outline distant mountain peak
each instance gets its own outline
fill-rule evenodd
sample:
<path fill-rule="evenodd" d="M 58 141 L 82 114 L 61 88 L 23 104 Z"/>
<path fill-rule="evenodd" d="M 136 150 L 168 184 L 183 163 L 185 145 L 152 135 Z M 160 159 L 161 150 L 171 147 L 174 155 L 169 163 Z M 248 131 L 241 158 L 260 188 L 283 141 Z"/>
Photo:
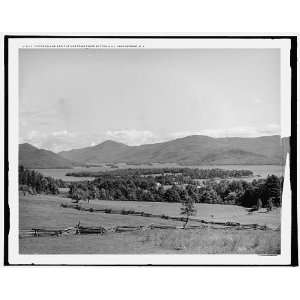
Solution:
<path fill-rule="evenodd" d="M 113 145 L 113 146 L 115 145 L 120 146 L 120 145 L 124 146 L 128 146 L 126 144 L 112 140 L 106 140 L 100 144 L 97 145 Z"/>
<path fill-rule="evenodd" d="M 38 148 L 34 146 L 27 142 L 24 143 L 20 144 L 19 143 L 19 147 L 26 149 L 34 149 L 38 150 Z"/>
<path fill-rule="evenodd" d="M 127 145 L 116 141 L 110 140 L 106 140 L 94 146 L 91 146 L 84 149 L 92 149 L 97 150 L 104 149 L 116 149 L 130 147 Z"/>
<path fill-rule="evenodd" d="M 115 163 L 119 162 L 134 163 L 152 163 L 156 162 L 167 163 L 177 163 L 189 165 L 204 165 L 208 163 L 229 164 L 280 164 L 284 155 L 284 148 L 281 142 L 280 136 L 269 136 L 257 138 L 241 138 L 237 137 L 219 138 L 215 138 L 204 135 L 192 135 L 176 139 L 158 143 L 135 146 L 131 146 L 111 140 L 107 140 L 95 146 L 73 150 L 60 152 L 60 155 L 70 160 L 85 163 Z"/>
<path fill-rule="evenodd" d="M 43 149 L 40 149 L 28 143 L 24 143 L 19 145 L 19 165 L 22 165 L 27 168 L 72 168 L 73 162 L 51 151 Z"/>
<path fill-rule="evenodd" d="M 208 139 L 210 140 L 215 138 L 209 136 L 203 135 L 190 135 L 188 136 L 183 137 L 175 139 L 178 140 L 197 140 L 204 139 L 208 140 Z"/>

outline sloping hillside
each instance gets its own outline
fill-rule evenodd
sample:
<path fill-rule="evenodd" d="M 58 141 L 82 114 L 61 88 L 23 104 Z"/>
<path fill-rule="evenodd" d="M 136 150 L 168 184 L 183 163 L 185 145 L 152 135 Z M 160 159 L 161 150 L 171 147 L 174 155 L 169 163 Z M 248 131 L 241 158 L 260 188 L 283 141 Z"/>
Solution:
<path fill-rule="evenodd" d="M 124 155 L 130 152 L 132 147 L 128 146 L 124 144 L 108 140 L 102 143 L 92 147 L 89 147 L 67 151 L 63 151 L 58 154 L 67 159 L 79 162 L 89 163 L 91 164 L 96 163 L 94 164 L 105 162 L 118 162 L 122 160 Z"/>
<path fill-rule="evenodd" d="M 74 163 L 67 159 L 62 157 L 59 155 L 50 151 L 42 149 L 39 149 L 27 143 L 19 144 L 19 164 L 24 166 L 26 168 L 73 168 Z"/>
<path fill-rule="evenodd" d="M 201 136 L 195 135 L 160 143 L 137 146 L 128 146 L 124 144 L 111 141 L 107 141 L 95 146 L 68 151 L 64 151 L 59 154 L 63 157 L 70 160 L 86 163 L 122 162 L 131 163 L 140 163 L 159 162 L 163 163 L 174 162 L 189 165 L 196 164 L 200 165 L 219 164 L 282 164 L 284 158 L 288 147 L 288 139 L 281 139 L 280 136 L 269 136 L 253 138 L 213 138 L 206 136 Z"/>

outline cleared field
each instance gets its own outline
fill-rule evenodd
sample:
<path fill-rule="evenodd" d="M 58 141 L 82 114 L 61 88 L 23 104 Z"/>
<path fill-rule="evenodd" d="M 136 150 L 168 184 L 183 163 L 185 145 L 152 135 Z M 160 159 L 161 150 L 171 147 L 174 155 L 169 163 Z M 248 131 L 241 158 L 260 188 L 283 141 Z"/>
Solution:
<path fill-rule="evenodd" d="M 24 254 L 37 253 L 41 254 L 54 253 L 58 254 L 69 253 L 117 253 L 121 254 L 130 253 L 240 253 L 254 253 L 275 254 L 280 253 L 280 231 L 266 230 L 268 231 L 252 230 L 217 229 L 204 225 L 200 230 L 149 230 L 127 233 L 108 233 L 104 235 L 70 235 L 58 237 L 20 238 L 20 253 Z M 156 218 L 148 218 L 139 216 L 108 214 L 93 212 L 78 211 L 73 209 L 60 207 L 60 203 L 69 203 L 71 199 L 53 196 L 37 195 L 39 196 L 20 196 L 19 208 L 20 212 L 20 229 L 30 229 L 34 227 L 47 227 L 61 229 L 76 225 L 80 221 L 81 225 L 112 227 L 118 225 L 128 225 L 132 226 L 153 224 L 166 225 L 181 225 L 181 222 Z M 197 218 L 208 220 L 220 220 L 244 223 L 254 223 L 276 227 L 280 226 L 280 210 L 278 209 L 269 214 L 263 213 L 257 213 L 249 215 L 247 209 L 238 206 L 203 204 L 197 204 Z M 165 214 L 171 216 L 178 216 L 180 211 L 180 203 L 162 203 L 106 201 L 91 201 L 87 206 L 122 209 L 132 209 L 157 214 Z"/>
<path fill-rule="evenodd" d="M 280 215 L 281 209 L 275 209 L 267 214 L 265 210 L 249 213 L 249 209 L 240 206 L 232 205 L 197 203 L 195 206 L 197 210 L 197 214 L 193 218 L 203 219 L 207 221 L 216 221 L 225 222 L 229 221 L 234 222 L 238 222 L 242 224 L 252 224 L 267 225 L 268 227 L 276 229 L 280 225 L 281 219 Z M 88 203 L 84 201 L 80 202 L 82 206 L 86 207 L 101 208 L 121 209 L 140 211 L 158 215 L 163 214 L 170 216 L 180 216 L 180 210 L 181 204 L 179 203 L 146 202 L 124 201 L 94 200 L 92 200 Z"/>
<path fill-rule="evenodd" d="M 19 223 L 20 229 L 30 229 L 34 227 L 66 228 L 71 226 L 75 226 L 80 220 L 81 225 L 92 226 L 103 226 L 108 227 L 118 225 L 147 225 L 153 223 L 153 219 L 136 216 L 116 215 L 105 214 L 94 212 L 94 213 L 59 207 L 61 203 L 70 202 L 69 199 L 51 196 L 38 195 L 40 196 L 30 196 L 20 197 L 19 212 Z M 155 224 L 170 224 L 170 222 L 166 220 L 156 220 Z M 174 221 L 174 225 L 179 223 Z"/>

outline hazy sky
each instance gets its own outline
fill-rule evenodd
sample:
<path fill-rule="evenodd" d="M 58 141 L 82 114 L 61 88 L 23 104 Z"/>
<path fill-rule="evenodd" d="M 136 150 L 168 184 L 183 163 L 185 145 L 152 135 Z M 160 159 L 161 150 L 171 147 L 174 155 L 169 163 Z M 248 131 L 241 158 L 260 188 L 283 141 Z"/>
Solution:
<path fill-rule="evenodd" d="M 158 50 L 154 49 L 132 50 L 125 49 L 121 50 L 20 50 L 20 88 L 19 92 L 20 114 L 20 142 L 28 142 L 42 148 L 58 151 L 98 144 L 106 139 L 110 139 L 132 145 L 162 141 L 193 134 L 203 134 L 216 137 L 225 136 L 255 136 L 280 134 L 280 53 L 278 49 L 230 49 Z"/>

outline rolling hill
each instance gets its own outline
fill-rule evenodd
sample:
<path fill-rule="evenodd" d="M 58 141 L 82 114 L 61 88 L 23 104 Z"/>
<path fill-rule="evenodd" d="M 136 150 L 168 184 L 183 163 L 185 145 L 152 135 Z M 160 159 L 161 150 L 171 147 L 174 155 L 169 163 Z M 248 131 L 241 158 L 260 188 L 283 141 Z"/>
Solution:
<path fill-rule="evenodd" d="M 27 143 L 19 144 L 19 165 L 23 165 L 26 168 L 35 168 L 39 169 L 46 168 L 72 168 L 75 164 L 73 162 L 53 152 L 46 150 L 37 148 Z"/>
<path fill-rule="evenodd" d="M 199 135 L 194 135 L 165 142 L 159 143 L 136 146 L 130 146 L 112 141 L 106 141 L 93 147 L 89 147 L 73 150 L 60 152 L 59 155 L 64 158 L 69 160 L 88 164 L 125 162 L 126 163 L 151 163 L 155 162 L 166 163 L 178 163 L 186 165 L 202 165 L 245 164 L 255 165 L 266 164 L 282 164 L 288 148 L 288 139 L 281 139 L 279 135 L 250 138 L 241 138 L 237 137 L 227 138 L 215 138 Z"/>
<path fill-rule="evenodd" d="M 126 145 L 121 143 L 116 142 L 109 140 L 106 141 L 93 147 L 89 147 L 67 151 L 63 151 L 58 154 L 67 159 L 85 163 L 94 164 L 106 162 L 118 162 L 122 160 L 123 155 L 130 152 L 132 147 Z"/>

